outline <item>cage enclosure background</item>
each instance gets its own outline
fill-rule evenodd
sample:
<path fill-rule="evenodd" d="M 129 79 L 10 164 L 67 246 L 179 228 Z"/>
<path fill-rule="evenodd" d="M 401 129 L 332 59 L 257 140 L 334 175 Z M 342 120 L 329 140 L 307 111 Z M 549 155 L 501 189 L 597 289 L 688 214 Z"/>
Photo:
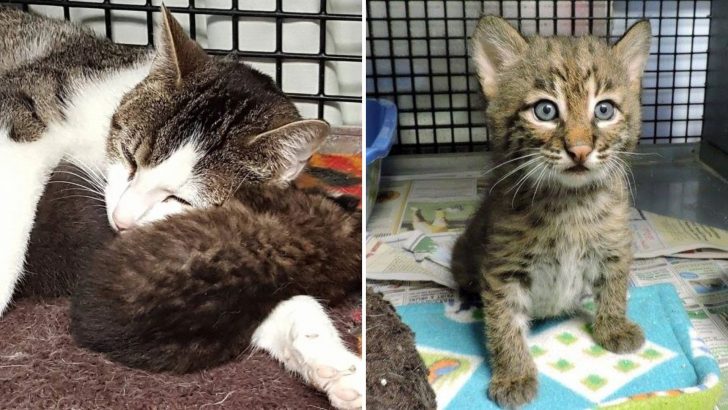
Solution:
<path fill-rule="evenodd" d="M 325 119 L 333 125 L 361 125 L 361 112 L 361 0 L 164 0 L 165 4 L 188 32 L 211 54 L 220 55 L 232 54 L 275 79 L 277 83 L 294 101 L 304 117 Z M 162 0 L 0 0 L 0 5 L 11 5 L 56 18 L 64 18 L 87 26 L 118 43 L 146 46 L 154 43 L 154 28 L 160 20 L 159 8 Z"/>
<path fill-rule="evenodd" d="M 468 54 L 468 39 L 482 13 L 503 16 L 527 35 L 580 35 L 589 33 L 615 42 L 630 25 L 643 18 L 651 20 L 654 39 L 643 83 L 643 125 L 641 143 L 653 144 L 698 142 L 701 136 L 708 53 L 711 1 L 511 1 L 367 0 L 367 67 L 366 84 L 368 97 L 389 99 L 399 107 L 399 134 L 394 153 L 468 151 L 489 149 L 483 114 L 484 105 Z"/>

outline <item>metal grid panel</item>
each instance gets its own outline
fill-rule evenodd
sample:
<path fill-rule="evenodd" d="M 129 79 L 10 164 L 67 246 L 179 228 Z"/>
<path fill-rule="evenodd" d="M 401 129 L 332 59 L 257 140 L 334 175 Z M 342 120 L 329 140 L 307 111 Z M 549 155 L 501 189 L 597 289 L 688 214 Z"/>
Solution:
<path fill-rule="evenodd" d="M 526 34 L 557 35 L 579 35 L 590 33 L 615 42 L 632 23 L 647 17 L 652 23 L 654 38 L 643 84 L 643 128 L 640 142 L 650 144 L 695 142 L 701 139 L 711 1 L 497 1 L 367 0 L 367 96 L 395 101 L 400 111 L 398 140 L 394 153 L 488 150 L 488 139 L 483 112 L 484 105 L 467 51 L 468 40 L 482 12 L 503 16 Z"/>
<path fill-rule="evenodd" d="M 190 34 L 196 40 L 212 55 L 225 55 L 232 54 L 274 78 L 279 86 L 292 98 L 304 116 L 323 118 L 335 125 L 350 124 L 361 124 L 361 0 L 165 0 L 165 4 Z M 31 11 L 88 25 L 98 33 L 119 43 L 147 46 L 154 43 L 154 25 L 159 21 L 161 0 L 0 0 L 1 5 L 15 5 Z"/>

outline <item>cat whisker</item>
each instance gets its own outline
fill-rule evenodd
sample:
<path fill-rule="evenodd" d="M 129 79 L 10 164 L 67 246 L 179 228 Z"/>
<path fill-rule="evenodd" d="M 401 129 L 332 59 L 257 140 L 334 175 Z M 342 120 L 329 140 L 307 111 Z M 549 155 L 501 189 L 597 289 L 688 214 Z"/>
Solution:
<path fill-rule="evenodd" d="M 656 156 L 661 158 L 665 158 L 662 154 L 656 153 L 642 153 L 626 151 L 622 151 L 612 150 L 611 152 L 623 155 L 642 156 Z"/>
<path fill-rule="evenodd" d="M 83 180 L 91 185 L 91 187 L 98 189 L 100 192 L 103 187 L 98 181 L 90 179 L 88 179 L 92 177 L 89 176 L 88 178 L 73 172 L 72 171 L 60 170 L 55 170 L 54 173 L 59 173 L 71 175 Z"/>
<path fill-rule="evenodd" d="M 532 198 L 531 206 L 533 207 L 535 199 L 535 197 L 538 191 L 543 177 L 546 171 L 547 170 L 551 168 L 548 165 L 544 167 L 543 168 L 537 179 Z"/>
<path fill-rule="evenodd" d="M 523 176 L 517 186 L 513 196 L 511 204 L 513 209 L 514 206 L 516 197 L 521 187 L 525 184 L 528 179 L 529 176 L 540 169 L 540 168 L 545 166 L 545 163 L 541 162 L 531 170 Z"/>
<path fill-rule="evenodd" d="M 69 188 L 57 191 L 60 193 L 70 191 L 77 191 L 86 192 L 98 195 L 98 193 L 79 188 L 71 187 L 73 188 Z M 103 198 L 101 197 L 103 196 L 99 195 L 100 198 Z"/>
<path fill-rule="evenodd" d="M 80 169 L 95 181 L 97 181 L 100 186 L 105 184 L 106 180 L 104 173 L 97 166 L 95 171 L 91 166 L 79 158 L 72 155 L 66 156 L 69 158 L 71 163 L 76 166 Z"/>
<path fill-rule="evenodd" d="M 539 163 L 538 162 L 535 167 L 529 170 L 516 181 L 516 183 L 507 190 L 504 192 L 508 193 L 510 192 L 518 186 L 521 182 L 525 181 L 528 176 L 532 173 L 534 169 L 538 169 L 542 164 L 543 166 L 543 161 Z"/>
<path fill-rule="evenodd" d="M 635 181 L 633 172 L 629 163 L 623 159 L 618 157 L 619 156 L 615 156 L 614 159 L 615 160 L 623 165 L 623 166 L 629 173 L 630 174 L 633 185 L 636 185 L 636 181 Z"/>
<path fill-rule="evenodd" d="M 71 188 L 73 189 L 80 190 L 92 193 L 97 194 L 101 197 L 104 197 L 104 193 L 81 184 L 76 183 L 69 181 L 49 181 L 49 184 L 63 184 L 70 185 L 75 187 L 77 188 Z"/>
<path fill-rule="evenodd" d="M 536 156 L 542 154 L 538 153 L 532 153 L 534 154 L 530 154 L 515 158 L 501 163 L 497 165 L 482 173 L 483 176 L 488 174 L 496 169 L 497 169 L 509 163 L 523 159 Z"/>
<path fill-rule="evenodd" d="M 492 185 L 489 191 L 489 194 L 491 194 L 494 188 L 501 182 L 521 169 L 539 160 L 541 158 L 533 158 L 523 164 L 520 165 L 511 171 Z"/>
<path fill-rule="evenodd" d="M 627 173 L 625 170 L 623 165 L 616 161 L 608 161 L 609 167 L 615 177 L 616 178 L 622 180 L 627 186 L 630 197 L 634 206 L 634 194 L 631 182 Z"/>
<path fill-rule="evenodd" d="M 105 204 L 105 202 L 103 199 L 95 197 L 84 195 L 71 195 L 62 197 L 56 198 L 55 198 L 51 201 L 55 202 L 55 201 L 67 199 L 77 197 L 85 198 L 100 202 Z"/>
<path fill-rule="evenodd" d="M 623 175 L 627 184 L 630 193 L 631 199 L 632 204 L 634 205 L 634 200 L 635 200 L 634 196 L 633 185 L 636 185 L 636 181 L 634 179 L 634 175 L 631 169 L 627 163 L 623 160 L 615 156 L 614 159 L 616 165 L 617 163 L 617 168 Z"/>

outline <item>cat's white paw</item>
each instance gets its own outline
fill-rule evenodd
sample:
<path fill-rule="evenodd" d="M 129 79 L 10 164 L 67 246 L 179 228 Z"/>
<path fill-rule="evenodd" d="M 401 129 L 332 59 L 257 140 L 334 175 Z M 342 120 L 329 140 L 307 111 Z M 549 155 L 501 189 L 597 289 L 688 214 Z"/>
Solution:
<path fill-rule="evenodd" d="M 293 354 L 302 365 L 303 371 L 313 385 L 327 394 L 332 405 L 338 409 L 354 409 L 361 408 L 364 394 L 363 389 L 364 384 L 362 360 L 357 356 L 346 349 L 341 342 L 337 335 L 331 339 L 325 334 L 318 335 L 314 334 L 302 335 L 295 339 L 292 345 L 293 349 Z"/>
<path fill-rule="evenodd" d="M 340 377 L 327 385 L 325 389 L 332 405 L 338 409 L 358 409 L 362 407 L 364 394 L 363 389 L 363 373 L 359 364 L 342 373 L 339 373 Z"/>
<path fill-rule="evenodd" d="M 361 409 L 364 395 L 364 367 L 362 359 L 348 350 L 342 341 L 334 325 L 321 304 L 310 296 L 297 296 L 279 304 L 258 328 L 252 338 L 254 345 L 267 351 L 277 359 L 283 362 L 287 369 L 301 375 L 306 382 L 326 393 L 332 405 L 339 409 Z"/>

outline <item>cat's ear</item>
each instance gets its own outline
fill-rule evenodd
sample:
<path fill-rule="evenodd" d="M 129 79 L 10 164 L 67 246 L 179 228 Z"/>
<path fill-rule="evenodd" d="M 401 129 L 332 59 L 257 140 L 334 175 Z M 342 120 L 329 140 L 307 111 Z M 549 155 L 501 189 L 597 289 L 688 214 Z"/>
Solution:
<path fill-rule="evenodd" d="M 293 122 L 256 136 L 250 143 L 258 152 L 262 153 L 263 158 L 270 172 L 273 182 L 279 185 L 286 185 L 296 178 L 305 167 L 311 156 L 316 152 L 328 135 L 329 131 L 329 124 L 324 121 L 311 119 Z"/>
<path fill-rule="evenodd" d="M 175 85 L 181 84 L 189 75 L 197 70 L 207 62 L 209 58 L 205 52 L 196 42 L 189 38 L 180 24 L 172 15 L 163 4 L 162 9 L 162 23 L 156 38 L 157 51 L 151 71 L 163 78 L 173 81 Z"/>
<path fill-rule="evenodd" d="M 528 46 L 525 38 L 505 20 L 499 17 L 487 15 L 481 18 L 474 32 L 470 42 L 471 55 L 476 67 L 482 89 L 487 99 L 494 98 L 497 91 L 497 75 L 503 68 L 516 61 Z"/>
<path fill-rule="evenodd" d="M 644 68 L 649 57 L 651 39 L 651 26 L 649 20 L 643 20 L 632 25 L 622 37 L 613 45 L 613 50 L 626 67 L 630 85 L 639 89 Z"/>

